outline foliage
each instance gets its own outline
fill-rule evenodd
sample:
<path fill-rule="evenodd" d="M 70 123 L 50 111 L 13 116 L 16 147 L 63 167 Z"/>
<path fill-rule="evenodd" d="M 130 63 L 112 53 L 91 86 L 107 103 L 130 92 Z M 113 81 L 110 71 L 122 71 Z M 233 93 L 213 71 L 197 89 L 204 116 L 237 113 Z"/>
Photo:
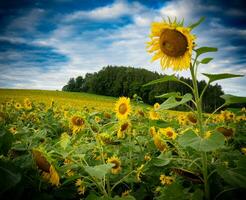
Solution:
<path fill-rule="evenodd" d="M 80 92 L 86 92 L 109 96 L 119 97 L 120 96 L 127 96 L 132 97 L 135 93 L 142 98 L 143 102 L 147 103 L 152 105 L 157 102 L 161 103 L 163 100 L 155 97 L 163 93 L 175 92 L 179 92 L 183 95 L 191 91 L 189 88 L 181 83 L 182 81 L 192 86 L 192 82 L 190 78 L 177 77 L 173 75 L 169 76 L 167 75 L 163 75 L 149 71 L 145 69 L 128 67 L 111 66 L 107 66 L 98 72 L 91 74 L 86 74 L 84 78 L 79 75 L 76 79 L 72 78 L 68 81 L 67 85 L 63 87 L 63 91 Z M 210 85 L 204 95 L 203 107 L 206 112 L 211 112 L 213 109 L 222 105 L 223 101 L 219 96 L 224 94 L 220 86 L 217 84 L 212 86 Z M 159 84 L 154 85 L 150 83 L 148 87 L 143 87 L 141 86 L 153 80 Z M 205 84 L 205 81 L 198 82 L 199 91 L 201 91 Z M 185 107 L 179 107 L 179 110 L 185 110 Z M 177 80 L 179 82 L 172 82 Z"/>

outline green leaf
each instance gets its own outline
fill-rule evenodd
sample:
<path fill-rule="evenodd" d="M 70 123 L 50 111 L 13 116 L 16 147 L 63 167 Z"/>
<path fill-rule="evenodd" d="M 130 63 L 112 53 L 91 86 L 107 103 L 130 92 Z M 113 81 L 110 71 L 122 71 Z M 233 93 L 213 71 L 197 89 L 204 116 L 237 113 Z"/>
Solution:
<path fill-rule="evenodd" d="M 0 132 L 0 156 L 1 154 L 5 155 L 7 154 L 12 145 L 13 139 L 13 135 L 9 132 L 3 127 L 1 127 Z"/>
<path fill-rule="evenodd" d="M 233 95 L 226 94 L 224 95 L 219 96 L 225 100 L 225 104 L 228 105 L 238 103 L 246 103 L 246 97 L 235 96 Z"/>
<path fill-rule="evenodd" d="M 152 162 L 153 165 L 160 167 L 168 165 L 171 161 L 171 152 L 165 152 L 167 153 L 162 153 L 156 158 L 152 158 L 151 162 Z"/>
<path fill-rule="evenodd" d="M 213 60 L 213 58 L 212 58 L 208 57 L 210 58 L 205 58 L 200 61 L 200 63 L 204 64 L 208 64 L 209 62 Z"/>
<path fill-rule="evenodd" d="M 191 30 L 193 29 L 202 23 L 205 19 L 205 17 L 201 17 L 198 21 L 188 26 Z"/>
<path fill-rule="evenodd" d="M 179 79 L 174 76 L 176 75 L 165 75 L 164 77 L 156 80 L 154 80 L 148 83 L 143 85 L 142 87 L 146 87 L 147 86 L 156 84 L 169 81 L 179 81 Z"/>
<path fill-rule="evenodd" d="M 109 164 L 105 164 L 94 166 L 95 167 L 87 166 L 84 167 L 86 172 L 89 174 L 91 175 L 89 176 L 95 177 L 99 179 L 102 179 L 109 171 L 114 165 L 115 164 L 107 163 Z"/>
<path fill-rule="evenodd" d="M 241 168 L 227 169 L 223 166 L 218 166 L 217 169 L 218 172 L 221 177 L 229 184 L 235 187 L 244 188 L 246 188 L 246 173 L 245 168 Z"/>
<path fill-rule="evenodd" d="M 201 47 L 195 50 L 197 53 L 197 57 L 202 54 L 205 53 L 211 52 L 215 52 L 219 49 L 212 47 Z"/>
<path fill-rule="evenodd" d="M 180 145 L 184 147 L 190 147 L 198 151 L 200 151 L 207 152 L 216 150 L 223 147 L 225 139 L 223 135 L 218 132 L 213 132 L 209 138 L 203 138 L 197 135 L 193 130 L 189 129 L 180 137 L 177 140 Z"/>
<path fill-rule="evenodd" d="M 209 81 L 210 83 L 218 80 L 231 78 L 242 77 L 243 77 L 243 75 L 239 75 L 226 73 L 218 74 L 212 74 L 202 73 L 203 75 L 209 78 Z"/>
<path fill-rule="evenodd" d="M 168 109 L 176 107 L 185 103 L 191 100 L 192 100 L 192 95 L 190 93 L 186 93 L 188 94 L 185 94 L 181 100 L 179 101 L 176 100 L 175 97 L 172 96 L 170 97 L 164 102 L 160 105 L 160 110 Z"/>
<path fill-rule="evenodd" d="M 159 98 L 168 98 L 172 96 L 176 98 L 182 98 L 181 94 L 179 93 L 181 92 L 169 92 L 171 93 L 167 93 L 157 96 L 154 97 Z"/>

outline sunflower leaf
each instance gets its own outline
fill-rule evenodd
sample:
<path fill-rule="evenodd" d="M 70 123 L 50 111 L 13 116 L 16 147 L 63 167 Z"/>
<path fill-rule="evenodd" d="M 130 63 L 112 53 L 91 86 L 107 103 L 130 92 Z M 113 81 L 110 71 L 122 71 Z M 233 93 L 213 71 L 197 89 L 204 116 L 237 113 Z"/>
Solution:
<path fill-rule="evenodd" d="M 171 93 L 167 93 L 157 96 L 154 97 L 159 98 L 168 98 L 172 96 L 176 98 L 182 98 L 181 94 L 179 93 L 181 92 L 169 92 Z"/>
<path fill-rule="evenodd" d="M 174 96 L 169 97 L 169 98 L 160 105 L 160 110 L 163 110 L 173 108 L 186 103 L 191 100 L 192 100 L 192 95 L 189 93 L 188 93 L 184 95 L 180 101 L 177 101 Z"/>
<path fill-rule="evenodd" d="M 147 86 L 156 84 L 169 81 L 179 81 L 179 79 L 175 77 L 174 73 L 173 75 L 166 75 L 162 78 L 154 80 L 148 83 L 143 85 L 142 87 L 146 87 Z"/>
<path fill-rule="evenodd" d="M 200 63 L 204 64 L 208 64 L 209 62 L 213 60 L 213 58 L 205 58 L 201 60 Z"/>
<path fill-rule="evenodd" d="M 225 100 L 225 104 L 228 105 L 238 103 L 246 103 L 246 97 L 234 96 L 235 95 L 226 94 L 224 95 L 219 96 Z"/>
<path fill-rule="evenodd" d="M 177 140 L 180 145 L 184 147 L 190 147 L 198 151 L 207 152 L 216 150 L 223 147 L 225 139 L 223 135 L 218 132 L 213 132 L 209 138 L 203 138 L 199 136 L 191 129 L 190 129 L 184 132 Z"/>
<path fill-rule="evenodd" d="M 189 26 L 190 29 L 192 30 L 193 29 L 202 23 L 205 19 L 205 17 L 201 17 L 198 21 L 190 25 Z"/>
<path fill-rule="evenodd" d="M 218 49 L 214 47 L 201 47 L 195 50 L 197 53 L 197 57 L 202 54 L 205 53 L 212 52 L 216 52 Z"/>
<path fill-rule="evenodd" d="M 203 75 L 209 78 L 209 81 L 210 83 L 218 80 L 231 78 L 242 77 L 243 77 L 243 75 L 239 75 L 226 73 L 218 74 L 212 74 L 202 73 Z"/>
<path fill-rule="evenodd" d="M 114 165 L 110 163 L 106 164 L 105 164 L 94 166 L 95 167 L 90 166 L 86 166 L 84 167 L 86 172 L 89 174 L 91 175 L 89 176 L 95 177 L 99 179 L 102 179 L 109 171 Z"/>

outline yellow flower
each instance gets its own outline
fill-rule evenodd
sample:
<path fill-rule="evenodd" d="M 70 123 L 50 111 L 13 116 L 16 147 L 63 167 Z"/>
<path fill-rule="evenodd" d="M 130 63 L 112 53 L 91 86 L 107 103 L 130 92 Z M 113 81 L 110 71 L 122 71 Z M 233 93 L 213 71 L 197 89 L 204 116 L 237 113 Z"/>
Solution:
<path fill-rule="evenodd" d="M 24 101 L 24 108 L 27 110 L 31 110 L 32 108 L 32 102 L 28 99 L 30 98 L 25 98 Z"/>
<path fill-rule="evenodd" d="M 154 126 L 152 126 L 149 130 L 151 136 L 154 137 L 156 134 L 156 130 Z"/>
<path fill-rule="evenodd" d="M 187 120 L 185 115 L 181 114 L 179 114 L 178 117 L 178 121 L 180 125 L 186 125 L 187 124 Z"/>
<path fill-rule="evenodd" d="M 160 104 L 159 103 L 155 103 L 154 106 L 154 110 L 156 110 L 160 108 Z"/>
<path fill-rule="evenodd" d="M 97 116 L 95 116 L 95 120 L 97 124 L 98 123 L 101 121 L 101 118 Z"/>
<path fill-rule="evenodd" d="M 149 118 L 152 120 L 158 120 L 160 117 L 158 113 L 152 110 L 150 111 L 149 112 Z"/>
<path fill-rule="evenodd" d="M 80 116 L 75 115 L 73 116 L 72 117 L 70 121 L 70 125 L 73 131 L 73 135 L 74 134 L 82 130 L 85 126 L 85 120 Z"/>
<path fill-rule="evenodd" d="M 52 185 L 59 186 L 60 182 L 60 178 L 59 175 L 53 165 L 51 165 L 50 168 L 49 172 L 50 174 L 50 182 Z"/>
<path fill-rule="evenodd" d="M 242 147 L 244 148 L 241 148 L 242 154 L 243 152 L 246 156 L 246 147 Z"/>
<path fill-rule="evenodd" d="M 118 174 L 121 170 L 121 162 L 119 158 L 115 156 L 113 156 L 107 159 L 107 163 L 111 163 L 114 164 L 114 165 L 111 170 L 111 173 L 114 174 Z"/>
<path fill-rule="evenodd" d="M 77 179 L 76 184 L 75 182 L 75 186 L 79 187 L 77 189 L 79 195 L 84 195 L 86 187 L 85 189 L 85 186 L 84 181 L 80 179 Z"/>
<path fill-rule="evenodd" d="M 130 130 L 131 123 L 128 121 L 121 121 L 119 125 L 119 128 L 117 134 L 117 136 L 120 140 L 120 138 L 124 138 L 125 137 L 125 133 L 129 128 Z"/>
<path fill-rule="evenodd" d="M 127 119 L 128 116 L 131 111 L 130 100 L 129 98 L 124 97 L 120 97 L 118 101 L 116 102 L 115 109 L 116 115 L 118 119 L 122 120 Z"/>
<path fill-rule="evenodd" d="M 160 175 L 160 178 L 161 184 L 165 185 L 169 185 L 173 183 L 174 179 L 173 177 L 164 175 L 162 175 L 164 174 Z"/>
<path fill-rule="evenodd" d="M 15 108 L 18 110 L 22 108 L 21 104 L 19 103 L 15 103 Z"/>
<path fill-rule="evenodd" d="M 145 162 L 146 161 L 150 161 L 151 160 L 151 156 L 148 154 L 147 153 L 144 157 Z"/>
<path fill-rule="evenodd" d="M 158 150 L 159 149 L 161 151 L 165 151 L 167 148 L 166 143 L 165 145 L 164 140 L 163 142 L 159 134 L 155 134 L 157 135 L 154 135 L 153 139 L 154 137 L 154 143 Z"/>
<path fill-rule="evenodd" d="M 72 169 L 70 169 L 66 171 L 66 173 L 68 177 L 74 176 L 75 173 L 74 172 Z"/>
<path fill-rule="evenodd" d="M 241 112 L 246 112 L 246 108 L 244 106 L 241 110 Z"/>
<path fill-rule="evenodd" d="M 183 27 L 181 23 L 173 22 L 166 22 L 165 20 L 162 22 L 153 22 L 151 26 L 151 32 L 150 39 L 152 40 L 147 43 L 148 53 L 155 53 L 152 59 L 152 61 L 159 59 L 163 69 L 171 68 L 175 71 L 177 71 L 189 69 L 191 60 L 193 45 L 194 39 L 195 41 L 195 36 L 190 33 L 190 28 L 186 27 Z"/>
<path fill-rule="evenodd" d="M 161 133 L 167 137 L 174 140 L 175 138 L 176 140 L 177 134 L 171 127 L 167 127 L 169 128 L 161 128 L 159 129 L 160 133 Z"/>
<path fill-rule="evenodd" d="M 16 134 L 17 130 L 17 128 L 16 127 L 12 127 L 8 130 L 13 134 Z"/>

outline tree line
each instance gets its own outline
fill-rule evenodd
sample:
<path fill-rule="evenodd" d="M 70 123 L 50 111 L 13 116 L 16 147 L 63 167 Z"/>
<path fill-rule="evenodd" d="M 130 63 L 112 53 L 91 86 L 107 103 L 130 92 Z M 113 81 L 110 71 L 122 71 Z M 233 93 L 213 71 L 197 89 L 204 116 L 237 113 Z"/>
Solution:
<path fill-rule="evenodd" d="M 170 81 L 146 87 L 141 87 L 145 84 L 153 80 L 158 79 L 163 77 L 163 75 L 156 72 L 152 72 L 145 69 L 139 68 L 128 67 L 120 66 L 108 66 L 97 72 L 93 73 L 87 73 L 84 77 L 80 76 L 74 78 L 70 78 L 67 84 L 62 89 L 63 91 L 78 92 L 84 92 L 116 97 L 123 96 L 133 97 L 134 93 L 141 97 L 143 102 L 152 105 L 157 102 L 161 103 L 165 100 L 154 97 L 162 94 L 172 92 L 180 92 L 182 96 L 187 93 L 191 93 L 190 89 L 186 86 L 180 83 Z M 203 103 L 203 108 L 206 112 L 210 112 L 219 106 L 223 104 L 224 100 L 220 98 L 220 95 L 224 94 L 220 85 L 216 84 L 217 85 L 209 85 L 209 86 L 204 94 Z M 207 83 L 203 79 L 202 81 L 198 81 L 198 86 L 200 93 Z M 187 83 L 187 84 L 192 85 L 192 81 L 190 78 L 178 77 L 181 80 Z M 186 107 L 179 107 L 178 109 L 184 110 Z"/>

